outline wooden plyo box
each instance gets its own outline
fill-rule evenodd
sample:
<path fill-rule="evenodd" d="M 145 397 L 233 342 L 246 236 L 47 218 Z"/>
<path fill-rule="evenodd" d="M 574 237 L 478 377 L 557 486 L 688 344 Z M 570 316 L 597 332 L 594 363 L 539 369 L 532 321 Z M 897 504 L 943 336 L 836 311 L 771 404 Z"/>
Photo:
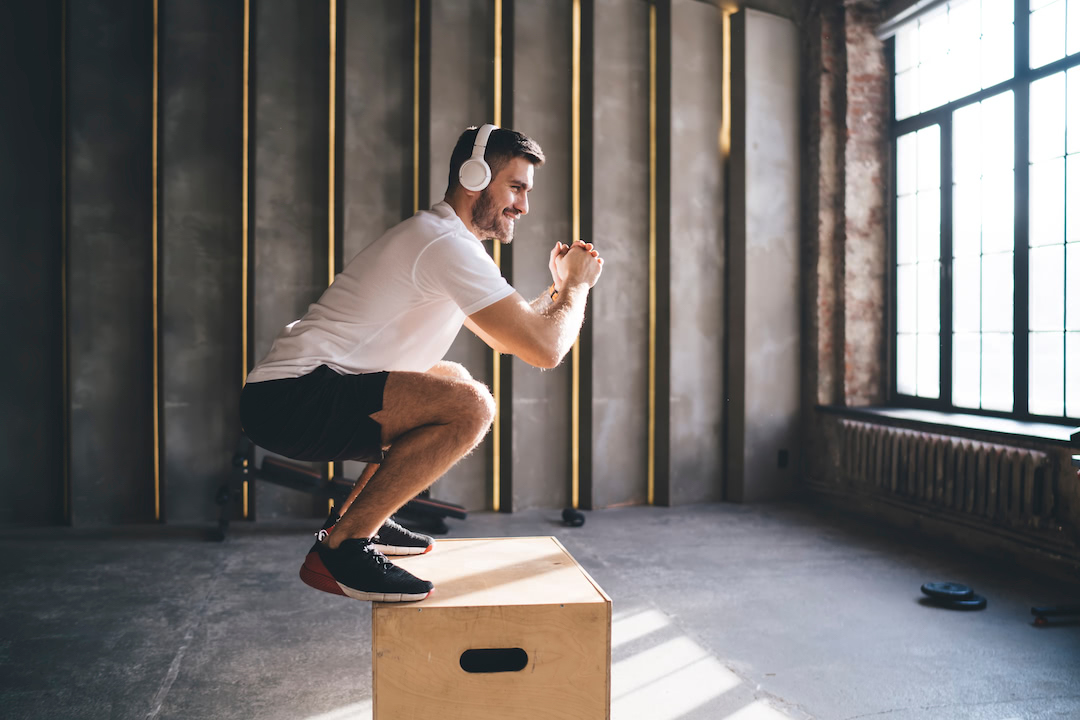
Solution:
<path fill-rule="evenodd" d="M 436 586 L 431 596 L 416 603 L 375 603 L 372 607 L 373 720 L 597 720 L 610 718 L 611 600 L 554 537 L 439 540 L 431 554 L 393 559 L 395 563 Z M 472 665 L 476 660 L 494 664 L 478 669 Z"/>

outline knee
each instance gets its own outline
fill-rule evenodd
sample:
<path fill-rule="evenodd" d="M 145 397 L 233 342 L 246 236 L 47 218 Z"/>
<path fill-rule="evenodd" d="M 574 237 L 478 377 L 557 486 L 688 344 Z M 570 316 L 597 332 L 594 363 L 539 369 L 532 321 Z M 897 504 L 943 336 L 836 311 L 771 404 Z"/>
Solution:
<path fill-rule="evenodd" d="M 429 372 L 432 374 L 439 375 L 457 380 L 472 381 L 473 379 L 470 373 L 464 366 L 459 363 L 450 361 L 439 361 Z"/>
<path fill-rule="evenodd" d="M 462 392 L 460 400 L 459 416 L 464 426 L 475 436 L 477 442 L 485 434 L 490 427 L 495 417 L 496 409 L 495 401 L 489 389 L 482 383 L 474 381 L 462 384 Z"/>

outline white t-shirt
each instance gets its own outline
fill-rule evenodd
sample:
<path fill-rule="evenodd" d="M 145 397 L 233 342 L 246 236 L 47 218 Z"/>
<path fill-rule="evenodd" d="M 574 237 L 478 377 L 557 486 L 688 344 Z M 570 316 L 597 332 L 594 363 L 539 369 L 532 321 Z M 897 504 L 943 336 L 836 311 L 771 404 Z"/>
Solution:
<path fill-rule="evenodd" d="M 324 364 L 342 375 L 384 371 L 426 371 L 443 358 L 467 316 L 514 293 L 479 240 L 466 227 L 451 206 L 442 201 L 427 211 L 422 211 L 391 229 L 352 260 L 302 318 L 288 325 L 275 340 L 267 356 L 248 374 L 248 383 L 299 377 Z"/>

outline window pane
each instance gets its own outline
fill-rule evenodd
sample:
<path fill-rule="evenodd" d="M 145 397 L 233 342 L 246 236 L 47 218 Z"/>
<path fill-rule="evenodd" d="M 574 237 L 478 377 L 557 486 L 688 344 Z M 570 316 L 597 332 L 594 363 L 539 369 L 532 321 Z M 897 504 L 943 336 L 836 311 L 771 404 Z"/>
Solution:
<path fill-rule="evenodd" d="M 988 333 L 983 335 L 981 386 L 982 408 L 1008 412 L 1013 410 L 1013 337 L 1011 333 Z"/>
<path fill-rule="evenodd" d="M 898 138 L 896 154 L 897 158 L 897 195 L 903 195 L 913 193 L 916 189 L 917 158 L 916 136 L 913 132 Z"/>
<path fill-rule="evenodd" d="M 954 310 L 953 331 L 959 333 L 980 331 L 980 257 L 954 258 L 953 267 L 953 306 Z"/>
<path fill-rule="evenodd" d="M 1014 231 L 1013 204 L 1014 198 L 1013 171 L 998 173 L 984 177 L 982 187 L 983 229 L 982 236 L 983 252 L 1011 251 L 1014 246 Z"/>
<path fill-rule="evenodd" d="M 1080 151 L 1080 70 L 1073 68 L 1066 72 L 1066 123 L 1067 153 L 1073 153 Z M 1077 8 L 1080 16 L 1080 1 L 1074 0 Z"/>
<path fill-rule="evenodd" d="M 918 69 L 912 68 L 896 76 L 895 83 L 895 103 L 896 119 L 901 120 L 919 113 L 918 100 Z"/>
<path fill-rule="evenodd" d="M 964 333 L 954 335 L 953 348 L 953 405 L 971 408 L 978 408 L 980 404 L 979 390 L 980 368 L 980 336 L 976 333 Z"/>
<path fill-rule="evenodd" d="M 1067 55 L 1071 55 L 1080 50 L 1080 4 L 1075 0 L 1069 0 L 1067 11 L 1066 50 Z"/>
<path fill-rule="evenodd" d="M 919 261 L 936 260 L 940 258 L 940 195 L 938 190 L 920 192 L 917 196 L 918 214 L 918 236 L 917 253 Z"/>
<path fill-rule="evenodd" d="M 1029 162 L 1034 163 L 1064 155 L 1065 149 L 1065 73 L 1058 73 L 1032 83 L 1030 89 Z"/>
<path fill-rule="evenodd" d="M 917 132 L 917 161 L 918 189 L 922 190 L 940 188 L 940 126 L 934 125 Z"/>
<path fill-rule="evenodd" d="M 897 204 L 897 263 L 912 263 L 916 261 L 917 216 L 915 196 L 898 197 Z"/>
<path fill-rule="evenodd" d="M 1066 416 L 1073 418 L 1080 418 L 1080 332 L 1069 332 L 1066 337 Z"/>
<path fill-rule="evenodd" d="M 981 47 L 979 36 L 960 44 L 954 43 L 949 56 L 950 100 L 957 100 L 978 91 L 982 86 Z"/>
<path fill-rule="evenodd" d="M 1080 242 L 1080 154 L 1066 157 L 1066 242 Z"/>
<path fill-rule="evenodd" d="M 1074 243 L 1066 246 L 1066 287 L 1067 301 L 1066 318 L 1066 329 L 1072 331 L 1080 331 L 1080 243 Z"/>
<path fill-rule="evenodd" d="M 981 124 L 981 103 L 975 103 L 956 110 L 953 115 L 953 178 L 955 183 L 980 177 L 982 170 L 982 158 L 983 144 L 981 140 L 982 129 Z"/>
<path fill-rule="evenodd" d="M 1030 333 L 1029 378 L 1029 410 L 1032 414 L 1043 415 L 1063 415 L 1064 383 L 1064 333 Z"/>
<path fill-rule="evenodd" d="M 917 267 L 917 306 L 918 310 L 917 327 L 919 333 L 938 332 L 940 323 L 940 264 L 936 262 L 922 262 Z"/>
<path fill-rule="evenodd" d="M 919 68 L 919 100 L 920 110 L 924 112 L 935 108 L 946 103 L 949 99 L 949 66 L 945 57 L 931 61 L 924 61 Z"/>
<path fill-rule="evenodd" d="M 1030 18 L 1030 67 L 1035 69 L 1065 56 L 1065 26 L 1066 21 L 1065 12 L 1066 0 L 1056 0 L 1056 2 L 1032 12 Z"/>
<path fill-rule="evenodd" d="M 983 256 L 982 295 L 982 328 L 984 332 L 1011 332 L 1013 328 L 1013 253 L 1000 253 Z"/>
<path fill-rule="evenodd" d="M 897 336 L 897 393 L 904 395 L 915 395 L 916 391 L 916 336 L 907 334 Z"/>
<path fill-rule="evenodd" d="M 996 30 L 1011 30 L 1013 20 L 1014 0 L 982 0 L 982 27 L 984 35 L 989 32 Z"/>
<path fill-rule="evenodd" d="M 1057 0 L 1029 0 L 1029 9 L 1032 11 L 1045 7 L 1056 1 Z"/>
<path fill-rule="evenodd" d="M 901 72 L 914 66 L 917 62 L 917 43 L 918 25 L 913 23 L 902 26 L 895 35 L 895 71 Z"/>
<path fill-rule="evenodd" d="M 1030 296 L 1029 315 L 1029 328 L 1033 331 L 1060 331 L 1064 329 L 1065 290 L 1064 285 L 1064 245 L 1032 248 L 1029 257 Z"/>
<path fill-rule="evenodd" d="M 1011 24 L 1005 29 L 984 33 L 982 41 L 982 84 L 985 89 L 1012 78 L 1014 69 L 1013 46 L 1013 28 Z"/>
<path fill-rule="evenodd" d="M 944 58 L 948 50 L 948 18 L 945 7 L 924 14 L 919 21 L 919 62 L 923 64 Z"/>
<path fill-rule="evenodd" d="M 1064 158 L 1059 158 L 1032 165 L 1029 172 L 1030 202 L 1029 242 L 1031 246 L 1058 244 L 1064 242 L 1065 209 L 1064 200 Z"/>
<path fill-rule="evenodd" d="M 978 256 L 981 248 L 980 232 L 981 228 L 979 190 L 982 183 L 978 180 L 960 184 L 954 185 L 953 222 L 953 253 L 955 257 L 963 257 Z"/>
<path fill-rule="evenodd" d="M 919 397 L 934 398 L 939 397 L 939 379 L 940 369 L 939 365 L 940 353 L 940 347 L 939 336 L 935 334 L 918 334 L 917 339 L 917 393 Z"/>
<path fill-rule="evenodd" d="M 902 265 L 897 268 L 897 332 L 902 333 L 912 333 L 916 331 L 917 291 L 917 265 Z"/>
<path fill-rule="evenodd" d="M 1008 91 L 992 97 L 980 103 L 981 109 L 983 171 L 987 173 L 1013 169 L 1015 157 L 1014 150 L 1014 126 L 1013 91 Z"/>

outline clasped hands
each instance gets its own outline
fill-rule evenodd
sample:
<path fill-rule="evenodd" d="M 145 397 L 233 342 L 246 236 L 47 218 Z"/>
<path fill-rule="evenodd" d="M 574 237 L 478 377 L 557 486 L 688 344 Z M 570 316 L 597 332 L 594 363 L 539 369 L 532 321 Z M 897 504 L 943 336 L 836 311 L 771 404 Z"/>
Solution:
<path fill-rule="evenodd" d="M 550 254 L 549 267 L 556 290 L 561 293 L 569 282 L 586 282 L 590 288 L 594 286 L 601 274 L 604 261 L 590 243 L 579 240 L 570 245 L 559 242 L 555 245 Z"/>

